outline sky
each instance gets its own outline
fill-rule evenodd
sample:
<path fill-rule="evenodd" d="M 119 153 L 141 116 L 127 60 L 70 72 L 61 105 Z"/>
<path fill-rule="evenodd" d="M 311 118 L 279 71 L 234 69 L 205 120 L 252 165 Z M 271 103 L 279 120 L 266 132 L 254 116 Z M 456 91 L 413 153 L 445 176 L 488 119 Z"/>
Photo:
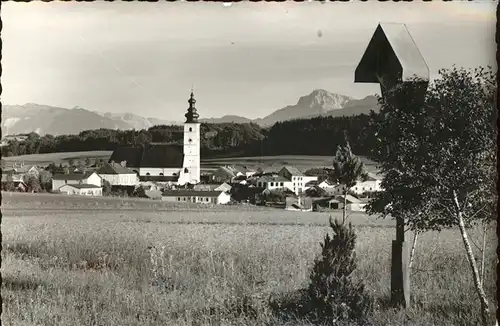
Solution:
<path fill-rule="evenodd" d="M 431 78 L 437 76 L 438 69 L 451 68 L 453 64 L 469 68 L 489 65 L 495 67 L 495 12 L 498 1 L 452 2 L 369 2 L 296 3 L 242 2 L 226 6 L 221 3 L 155 2 L 5 2 L 2 6 L 3 71 L 1 100 L 3 104 L 17 104 L 34 103 L 69 108 L 77 106 L 96 111 L 119 113 L 131 112 L 142 116 L 182 121 L 190 91 L 193 87 L 201 119 L 231 114 L 252 118 L 263 117 L 282 107 L 295 104 L 300 97 L 319 89 L 359 98 L 380 93 L 379 85 L 354 83 L 354 71 L 378 23 L 383 22 L 405 23 L 429 67 Z"/>

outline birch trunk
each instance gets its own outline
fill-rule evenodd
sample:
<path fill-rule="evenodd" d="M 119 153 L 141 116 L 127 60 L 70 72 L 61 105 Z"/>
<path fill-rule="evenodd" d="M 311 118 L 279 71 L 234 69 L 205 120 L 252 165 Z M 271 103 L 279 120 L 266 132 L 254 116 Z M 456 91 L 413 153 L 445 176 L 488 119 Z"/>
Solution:
<path fill-rule="evenodd" d="M 481 276 L 480 280 L 482 285 L 484 284 L 485 261 L 485 257 L 486 239 L 487 225 L 488 224 L 484 223 L 483 228 L 483 237 L 482 248 L 481 267 Z"/>
<path fill-rule="evenodd" d="M 472 271 L 474 283 L 475 288 L 480 300 L 482 320 L 483 326 L 488 326 L 489 310 L 489 306 L 488 301 L 481 282 L 479 273 L 477 265 L 475 259 L 474 254 L 472 250 L 466 230 L 462 212 L 459 205 L 457 196 L 455 192 L 453 192 L 454 199 L 457 211 L 457 215 L 458 219 L 460 232 L 463 240 L 469 264 Z"/>
<path fill-rule="evenodd" d="M 410 271 L 413 263 L 413 262 L 415 254 L 417 239 L 419 232 L 420 231 L 416 230 L 415 233 L 412 245 L 409 262 L 408 268 Z"/>
<path fill-rule="evenodd" d="M 347 202 L 347 190 L 345 190 L 344 193 L 344 199 L 343 216 L 342 223 L 345 224 L 346 218 L 346 212 L 347 206 L 346 208 Z"/>

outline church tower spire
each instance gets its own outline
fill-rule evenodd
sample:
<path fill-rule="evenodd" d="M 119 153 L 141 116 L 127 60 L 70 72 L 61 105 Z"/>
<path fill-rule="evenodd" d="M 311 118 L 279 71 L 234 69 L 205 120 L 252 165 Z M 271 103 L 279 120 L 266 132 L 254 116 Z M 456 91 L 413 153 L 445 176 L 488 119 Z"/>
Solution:
<path fill-rule="evenodd" d="M 196 184 L 200 182 L 200 157 L 201 159 L 200 150 L 201 143 L 200 130 L 200 122 L 198 121 L 199 115 L 195 107 L 196 101 L 194 97 L 193 91 L 191 91 L 190 98 L 188 101 L 189 107 L 186 114 L 185 113 L 186 120 L 184 124 L 184 138 L 183 151 L 184 157 L 182 170 L 180 172 L 180 177 L 178 182 L 180 185 L 188 183 L 192 184 Z"/>
<path fill-rule="evenodd" d="M 186 121 L 185 123 L 197 123 L 199 115 L 195 107 L 196 100 L 195 100 L 193 91 L 191 91 L 190 98 L 188 101 L 189 105 L 189 107 L 186 114 L 185 113 Z"/>

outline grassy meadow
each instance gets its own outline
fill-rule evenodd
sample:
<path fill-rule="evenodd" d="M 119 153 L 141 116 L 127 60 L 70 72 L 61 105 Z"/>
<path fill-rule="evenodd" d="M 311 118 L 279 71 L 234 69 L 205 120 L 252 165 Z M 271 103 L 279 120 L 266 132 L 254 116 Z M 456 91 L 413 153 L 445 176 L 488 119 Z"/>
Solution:
<path fill-rule="evenodd" d="M 324 236 L 328 231 L 328 213 L 291 212 L 246 206 L 197 206 L 193 204 L 170 204 L 140 199 L 83 198 L 46 194 L 21 194 L 2 193 L 2 269 L 3 325 L 298 325 L 311 325 L 305 320 L 279 322 L 267 304 L 269 298 L 307 286 L 310 269 Z M 479 305 L 458 229 L 426 233 L 419 236 L 412 278 L 412 308 L 404 311 L 389 308 L 387 304 L 390 291 L 390 248 L 394 235 L 393 222 L 357 214 L 348 217 L 356 227 L 358 267 L 355 277 L 362 280 L 376 299 L 376 308 L 370 319 L 374 325 L 475 325 L 480 321 Z M 496 237 L 493 228 L 488 235 L 485 287 L 491 303 L 495 295 Z M 472 231 L 471 237 L 480 244 L 480 234 Z"/>

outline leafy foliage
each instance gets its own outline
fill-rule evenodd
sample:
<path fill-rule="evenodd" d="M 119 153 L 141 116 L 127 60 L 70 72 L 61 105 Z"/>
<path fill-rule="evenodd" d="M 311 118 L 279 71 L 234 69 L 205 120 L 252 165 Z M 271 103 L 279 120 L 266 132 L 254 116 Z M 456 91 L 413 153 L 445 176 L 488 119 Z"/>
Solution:
<path fill-rule="evenodd" d="M 139 185 L 134 191 L 132 195 L 135 197 L 143 198 L 147 198 L 144 187 L 141 185 Z"/>
<path fill-rule="evenodd" d="M 373 214 L 390 215 L 405 219 L 410 228 L 420 230 L 439 230 L 445 227 L 458 226 L 461 234 L 475 287 L 481 305 L 482 325 L 488 325 L 490 316 L 489 305 L 479 273 L 475 255 L 470 244 L 466 229 L 479 222 L 488 222 L 495 218 L 496 147 L 495 142 L 496 131 L 495 126 L 496 78 L 494 73 L 481 67 L 471 70 L 453 68 L 449 70 L 440 70 L 441 78 L 434 81 L 424 96 L 418 96 L 418 81 L 401 85 L 382 100 L 382 108 L 377 132 L 378 142 L 375 153 L 385 175 L 381 185 L 385 189 L 369 202 L 368 212 Z"/>
<path fill-rule="evenodd" d="M 411 84 L 406 84 L 395 90 L 390 100 L 380 99 L 382 108 L 376 122 L 375 132 L 377 140 L 372 156 L 379 164 L 385 176 L 381 184 L 385 191 L 377 194 L 367 207 L 368 213 L 404 217 L 412 229 L 437 229 L 457 225 L 457 208 L 452 194 L 457 193 L 459 203 L 468 224 L 486 218 L 492 218 L 494 197 L 495 165 L 496 160 L 494 119 L 495 115 L 495 75 L 482 68 L 471 70 L 453 68 L 452 70 L 440 70 L 441 78 L 430 85 L 423 102 L 419 101 Z M 405 106 L 395 106 L 396 100 Z"/>
<path fill-rule="evenodd" d="M 29 175 L 31 176 L 27 177 L 25 182 L 27 187 L 27 191 L 32 192 L 40 192 L 42 189 L 40 185 L 40 181 L 38 177 L 33 175 Z"/>
<path fill-rule="evenodd" d="M 103 196 L 109 196 L 111 193 L 112 186 L 111 185 L 109 182 L 109 181 L 103 179 L 102 182 L 102 190 Z"/>

